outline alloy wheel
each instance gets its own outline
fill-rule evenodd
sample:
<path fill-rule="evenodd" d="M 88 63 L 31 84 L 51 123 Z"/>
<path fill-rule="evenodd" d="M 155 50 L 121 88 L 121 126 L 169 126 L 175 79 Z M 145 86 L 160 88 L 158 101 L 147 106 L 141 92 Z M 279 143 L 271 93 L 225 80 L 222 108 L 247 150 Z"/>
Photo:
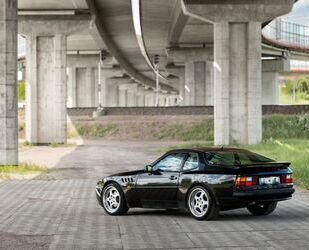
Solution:
<path fill-rule="evenodd" d="M 113 186 L 109 186 L 104 190 L 103 197 L 103 202 L 104 208 L 110 213 L 116 213 L 120 205 L 120 200 L 121 198 L 118 190 Z"/>
<path fill-rule="evenodd" d="M 202 217 L 207 213 L 209 206 L 209 196 L 207 192 L 204 189 L 200 188 L 195 188 L 190 194 L 188 201 L 188 205 L 191 212 L 194 216 L 198 217 Z"/>

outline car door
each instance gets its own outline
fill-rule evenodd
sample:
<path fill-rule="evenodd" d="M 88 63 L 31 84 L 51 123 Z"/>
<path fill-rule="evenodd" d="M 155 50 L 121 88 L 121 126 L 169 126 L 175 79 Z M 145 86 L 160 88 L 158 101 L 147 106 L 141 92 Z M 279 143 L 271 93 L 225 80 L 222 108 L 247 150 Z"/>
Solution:
<path fill-rule="evenodd" d="M 136 194 L 140 202 L 143 207 L 151 207 L 160 208 L 177 207 L 177 193 L 179 181 L 179 176 L 186 154 L 187 153 L 172 153 L 157 161 L 153 166 L 153 172 L 147 172 L 139 175 L 136 183 Z"/>

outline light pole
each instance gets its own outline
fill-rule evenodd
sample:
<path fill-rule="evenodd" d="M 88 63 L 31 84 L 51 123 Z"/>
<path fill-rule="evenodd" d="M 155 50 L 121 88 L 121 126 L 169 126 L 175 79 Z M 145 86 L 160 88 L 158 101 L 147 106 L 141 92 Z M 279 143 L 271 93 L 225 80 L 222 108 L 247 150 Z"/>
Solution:
<path fill-rule="evenodd" d="M 104 61 L 107 57 L 107 52 L 105 50 L 101 50 L 100 53 L 99 61 L 98 66 L 98 97 L 98 110 L 101 110 L 102 108 L 102 84 L 101 71 L 102 66 L 103 68 L 103 63 Z"/>
<path fill-rule="evenodd" d="M 104 115 L 104 109 L 102 105 L 102 86 L 101 69 L 103 65 L 103 61 L 107 58 L 107 53 L 105 50 L 101 50 L 99 55 L 98 70 L 98 105 L 97 110 L 93 112 L 93 117 L 96 117 Z"/>
<path fill-rule="evenodd" d="M 160 58 L 158 54 L 156 54 L 155 56 L 154 54 L 153 61 L 156 77 L 156 93 L 155 106 L 158 107 L 159 105 L 159 93 L 160 89 L 159 82 L 159 60 Z"/>

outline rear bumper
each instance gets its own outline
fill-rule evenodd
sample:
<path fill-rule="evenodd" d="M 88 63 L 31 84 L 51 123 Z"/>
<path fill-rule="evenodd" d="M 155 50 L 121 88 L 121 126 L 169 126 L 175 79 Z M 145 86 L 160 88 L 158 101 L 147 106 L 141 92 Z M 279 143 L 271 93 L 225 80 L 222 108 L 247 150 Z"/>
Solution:
<path fill-rule="evenodd" d="M 295 191 L 296 190 L 292 187 L 288 187 L 284 188 L 268 189 L 248 190 L 244 190 L 234 191 L 233 196 L 238 199 L 244 201 L 279 201 L 288 199 L 292 197 L 292 195 Z"/>

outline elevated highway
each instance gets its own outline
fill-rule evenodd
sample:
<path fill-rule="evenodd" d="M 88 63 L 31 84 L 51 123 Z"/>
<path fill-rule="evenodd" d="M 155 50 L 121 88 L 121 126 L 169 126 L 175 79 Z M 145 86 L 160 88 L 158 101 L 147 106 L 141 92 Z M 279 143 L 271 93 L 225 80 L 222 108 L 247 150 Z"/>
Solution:
<path fill-rule="evenodd" d="M 236 0 L 215 1 L 211 0 L 158 0 L 154 1 L 126 0 L 75 0 L 58 2 L 58 0 L 0 0 L 0 7 L 4 14 L 0 16 L 6 25 L 3 31 L 9 39 L 5 40 L 7 46 L 16 44 L 17 24 L 19 34 L 26 38 L 26 137 L 29 142 L 40 144 L 55 142 L 62 143 L 66 141 L 66 107 L 129 106 L 181 105 L 214 106 L 215 132 L 215 144 L 248 143 L 259 143 L 262 137 L 261 121 L 263 97 L 274 91 L 278 73 L 286 69 L 286 59 L 307 59 L 307 48 L 284 43 L 264 34 L 261 28 L 279 16 L 290 13 L 295 0 L 252 1 Z M 15 106 L 5 104 L 5 115 L 0 117 L 0 126 L 7 136 L 7 142 L 0 144 L 1 155 L 6 155 L 0 162 L 16 162 L 16 127 L 12 128 L 7 124 L 16 122 Z M 6 89 L 4 103 L 16 103 L 16 96 Z M 10 76 L 15 69 L 13 59 L 11 66 L 12 70 L 6 77 L 5 86 L 16 84 Z M 9 64 L 7 50 L 3 51 L 4 58 L 3 65 Z M 159 64 L 155 65 L 152 58 L 159 54 Z M 160 83 L 158 88 L 156 82 L 157 75 Z M 13 155 L 8 157 L 8 151 Z"/>

